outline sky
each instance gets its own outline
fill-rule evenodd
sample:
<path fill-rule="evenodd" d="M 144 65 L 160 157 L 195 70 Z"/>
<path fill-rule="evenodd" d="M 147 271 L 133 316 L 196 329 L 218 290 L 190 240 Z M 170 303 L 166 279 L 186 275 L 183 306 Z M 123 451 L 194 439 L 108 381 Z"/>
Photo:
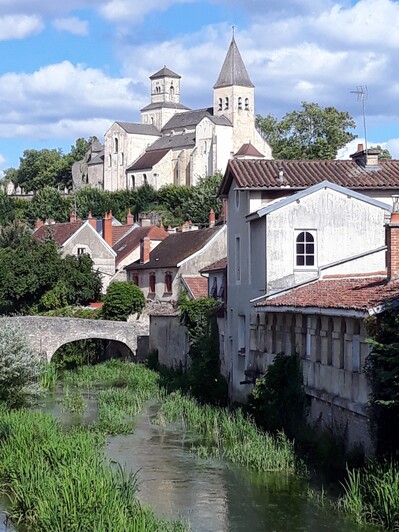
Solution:
<path fill-rule="evenodd" d="M 341 152 L 340 157 L 348 156 L 364 138 L 362 103 L 353 92 L 362 86 L 366 92 L 365 111 L 368 146 L 380 144 L 389 149 L 395 158 L 399 158 L 399 0 L 343 0 L 339 3 L 325 0 L 0 0 L 0 177 L 6 168 L 17 167 L 25 149 L 60 148 L 67 154 L 77 138 L 95 136 L 102 140 L 105 132 L 115 120 L 140 122 L 139 110 L 150 102 L 150 76 L 165 65 L 181 75 L 181 102 L 192 109 L 212 106 L 212 87 L 216 80 L 231 40 L 233 26 L 237 44 L 255 89 L 255 112 L 264 116 L 270 113 L 280 118 L 286 113 L 299 108 L 303 100 L 349 112 L 357 124 L 355 132 L 359 138 Z"/>

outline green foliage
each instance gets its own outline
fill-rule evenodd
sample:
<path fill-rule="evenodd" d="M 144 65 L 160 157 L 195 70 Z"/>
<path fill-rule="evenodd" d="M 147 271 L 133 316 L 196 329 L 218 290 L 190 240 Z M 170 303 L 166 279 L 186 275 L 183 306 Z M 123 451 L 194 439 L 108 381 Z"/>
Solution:
<path fill-rule="evenodd" d="M 28 340 L 20 328 L 10 324 L 4 324 L 0 330 L 0 402 L 4 403 L 9 407 L 13 408 L 23 406 L 30 403 L 38 397 L 40 392 L 39 378 L 42 370 L 40 361 L 38 355 L 34 353 L 30 347 Z"/>
<path fill-rule="evenodd" d="M 211 208 L 215 211 L 216 218 L 220 215 L 222 207 L 222 202 L 217 196 L 217 192 L 223 176 L 217 173 L 216 175 L 199 179 L 197 186 L 193 187 L 192 192 L 183 205 L 183 210 L 186 214 L 186 218 L 196 223 L 208 224 L 209 219 L 209 215 Z"/>
<path fill-rule="evenodd" d="M 14 248 L 18 247 L 21 243 L 25 236 L 30 235 L 31 231 L 28 226 L 21 222 L 15 222 L 8 225 L 0 226 L 0 248 L 5 248 L 9 247 Z"/>
<path fill-rule="evenodd" d="M 126 282 L 114 281 L 109 286 L 103 302 L 102 313 L 102 317 L 105 319 L 120 321 L 126 321 L 129 315 L 141 312 L 145 305 L 145 299 L 141 290 L 133 282 Z"/>
<path fill-rule="evenodd" d="M 71 198 L 66 198 L 61 195 L 58 190 L 50 186 L 45 186 L 37 191 L 32 200 L 28 203 L 27 207 L 26 216 L 31 220 L 38 220 L 36 219 L 44 220 L 48 218 L 52 218 L 57 222 L 62 222 L 69 220 L 69 216 L 72 209 L 72 202 Z"/>
<path fill-rule="evenodd" d="M 276 432 L 283 429 L 290 437 L 295 436 L 304 425 L 306 413 L 302 371 L 300 359 L 296 353 L 289 355 L 278 353 L 273 362 L 268 368 L 264 377 L 257 379 L 256 384 L 250 395 L 248 403 L 250 411 L 258 423 L 269 431 Z"/>
<path fill-rule="evenodd" d="M 399 314 L 397 308 L 390 308 L 378 317 L 368 321 L 368 331 L 374 336 L 371 342 L 372 350 L 366 362 L 366 373 L 371 386 L 371 393 L 369 397 L 369 408 L 377 453 L 381 455 L 397 455 L 399 451 L 399 432 L 391 429 L 399 424 Z"/>
<path fill-rule="evenodd" d="M 65 307 L 68 303 L 68 287 L 64 281 L 58 281 L 55 285 L 42 296 L 40 300 L 40 306 L 46 310 L 52 310 Z"/>
<path fill-rule="evenodd" d="M 72 183 L 71 167 L 69 158 L 65 157 L 60 149 L 43 149 L 41 150 L 29 149 L 24 151 L 23 155 L 20 159 L 20 164 L 14 176 L 17 180 L 18 184 L 27 191 L 34 191 L 39 190 L 47 186 L 54 187 L 62 186 L 62 188 L 66 186 L 70 187 Z"/>
<path fill-rule="evenodd" d="M 347 112 L 338 111 L 334 106 L 324 108 L 315 103 L 302 102 L 302 108 L 299 112 L 295 110 L 286 114 L 280 121 L 270 114 L 265 117 L 259 115 L 255 118 L 257 126 L 272 148 L 272 152 L 275 159 L 334 159 L 339 149 L 343 147 L 357 136 L 347 130 L 355 127 L 355 122 Z"/>
<path fill-rule="evenodd" d="M 383 148 L 379 145 L 378 145 L 375 147 L 378 151 L 378 159 L 381 160 L 392 160 L 392 156 L 389 150 L 385 148 Z"/>
<path fill-rule="evenodd" d="M 0 226 L 4 226 L 12 223 L 15 219 L 15 214 L 13 202 L 11 198 L 4 192 L 0 190 Z"/>

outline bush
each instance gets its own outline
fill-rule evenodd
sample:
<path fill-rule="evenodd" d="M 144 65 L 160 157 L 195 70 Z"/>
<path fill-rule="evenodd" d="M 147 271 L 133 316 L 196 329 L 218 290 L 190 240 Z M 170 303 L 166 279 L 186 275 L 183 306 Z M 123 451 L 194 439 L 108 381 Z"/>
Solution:
<path fill-rule="evenodd" d="M 132 282 L 113 281 L 109 286 L 106 294 L 104 298 L 104 303 L 102 309 L 102 317 L 105 319 L 120 321 L 126 321 L 129 315 L 135 313 L 141 313 L 141 312 L 145 305 L 145 299 L 143 294 L 139 288 Z"/>
<path fill-rule="evenodd" d="M 31 403 L 40 393 L 40 385 L 39 381 L 41 370 L 41 363 L 39 358 L 30 347 L 27 339 L 20 328 L 10 324 L 4 324 L 0 331 L 0 401 L 5 403 L 9 407 L 19 407 Z"/>

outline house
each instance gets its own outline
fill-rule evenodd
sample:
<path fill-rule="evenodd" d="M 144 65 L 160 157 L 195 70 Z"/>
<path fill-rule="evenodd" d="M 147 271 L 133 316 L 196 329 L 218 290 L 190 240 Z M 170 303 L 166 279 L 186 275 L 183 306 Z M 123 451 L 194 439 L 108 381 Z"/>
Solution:
<path fill-rule="evenodd" d="M 140 259 L 125 267 L 128 280 L 132 281 L 141 288 L 149 304 L 153 306 L 163 304 L 176 305 L 182 286 L 191 287 L 194 279 L 200 278 L 199 271 L 213 261 L 226 255 L 226 225 L 216 226 L 204 229 L 190 230 L 171 234 L 161 242 L 152 251 L 149 237 L 144 237 L 141 244 L 141 252 Z M 203 291 L 206 296 L 206 287 Z"/>
<path fill-rule="evenodd" d="M 246 374 L 251 362 L 249 358 L 251 302 L 275 292 L 292 287 L 315 278 L 320 271 L 331 274 L 367 273 L 371 271 L 383 271 L 385 267 L 385 241 L 384 218 L 389 215 L 392 204 L 391 196 L 399 191 L 399 161 L 379 161 L 374 149 L 366 153 L 361 146 L 349 161 L 279 161 L 260 159 L 230 159 L 220 190 L 220 196 L 227 201 L 228 221 L 228 284 L 225 351 L 229 366 L 228 373 L 231 398 L 244 402 L 252 386 L 239 383 L 247 381 Z M 296 250 L 304 250 L 300 256 Z"/>
<path fill-rule="evenodd" d="M 319 278 L 275 294 L 269 295 L 253 307 L 250 328 L 250 368 L 252 375 L 262 373 L 278 352 L 290 353 L 294 351 L 301 355 L 305 389 L 310 401 L 310 419 L 323 425 L 332 427 L 345 435 L 348 445 L 361 444 L 368 453 L 372 450 L 367 409 L 370 390 L 365 373 L 366 360 L 370 350 L 366 322 L 368 317 L 382 313 L 390 305 L 399 303 L 399 212 L 394 212 L 386 225 L 387 237 L 387 269 L 370 273 L 322 274 Z M 352 265 L 348 270 L 357 271 L 356 265 Z"/>
<path fill-rule="evenodd" d="M 150 77 L 151 102 L 141 110 L 141 123 L 117 121 L 113 123 L 105 134 L 104 147 L 95 142 L 83 160 L 73 166 L 73 179 L 74 189 L 86 184 L 112 191 L 136 188 L 148 183 L 157 189 L 166 184 L 186 185 L 191 186 L 196 184 L 199 178 L 224 171 L 231 155 L 239 151 L 243 144 L 252 146 L 258 156 L 271 158 L 271 149 L 255 127 L 255 90 L 233 36 L 213 91 L 213 104 L 202 109 L 192 110 L 180 102 L 181 76 L 165 66 Z"/>
<path fill-rule="evenodd" d="M 36 228 L 32 236 L 39 241 L 43 241 L 51 237 L 60 249 L 63 256 L 70 255 L 78 256 L 84 254 L 88 254 L 91 258 L 93 262 L 93 268 L 101 273 L 103 285 L 104 292 L 115 272 L 115 264 L 116 252 L 112 249 L 111 244 L 107 240 L 109 232 L 108 225 L 112 225 L 112 219 L 108 218 L 104 219 L 105 225 L 104 238 L 98 233 L 95 227 L 96 221 L 92 218 L 84 221 L 71 217 L 71 221 L 66 223 L 36 222 Z"/>

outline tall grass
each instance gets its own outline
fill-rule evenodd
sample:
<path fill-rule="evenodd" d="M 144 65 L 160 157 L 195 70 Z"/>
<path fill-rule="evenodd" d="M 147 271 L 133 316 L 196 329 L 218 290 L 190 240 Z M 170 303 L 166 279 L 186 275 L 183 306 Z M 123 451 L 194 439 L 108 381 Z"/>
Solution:
<path fill-rule="evenodd" d="M 339 502 L 340 507 L 346 512 L 354 516 L 358 523 L 368 523 L 383 527 L 387 530 L 399 530 L 399 464 L 392 461 L 387 461 L 380 463 L 371 461 L 364 468 L 348 471 L 347 479 L 344 484 L 345 493 Z"/>
<path fill-rule="evenodd" d="M 64 387 L 64 392 L 62 400 L 62 410 L 80 414 L 84 412 L 86 405 L 83 397 L 80 391 L 76 390 L 70 390 L 68 385 Z"/>
<path fill-rule="evenodd" d="M 158 415 L 158 424 L 166 420 L 170 422 L 181 421 L 185 427 L 201 437 L 201 443 L 197 448 L 198 453 L 204 457 L 210 456 L 223 458 L 235 463 L 239 463 L 257 471 L 280 471 L 293 472 L 295 468 L 295 457 L 293 445 L 282 432 L 274 437 L 259 430 L 251 420 L 244 416 L 240 409 L 233 412 L 223 409 L 206 405 L 201 407 L 194 399 L 175 393 L 167 397 L 163 402 Z"/>
<path fill-rule="evenodd" d="M 58 373 L 55 364 L 47 363 L 43 364 L 43 369 L 40 378 L 40 385 L 42 390 L 52 390 L 55 388 L 58 377 Z"/>
<path fill-rule="evenodd" d="M 62 431 L 57 421 L 50 415 L 24 410 L 9 412 L 0 409 L 0 490 L 9 494 L 11 507 L 9 514 L 13 522 L 28 531 L 40 531 L 51 532 L 57 531 L 80 532 L 120 531 L 133 532 L 145 531 L 152 532 L 181 531 L 187 529 L 182 522 L 172 523 L 156 518 L 150 509 L 142 509 L 134 496 L 137 488 L 135 475 L 129 475 L 121 467 L 113 467 L 105 462 L 101 449 L 105 439 L 99 432 L 80 429 L 74 429 L 66 433 Z"/>

